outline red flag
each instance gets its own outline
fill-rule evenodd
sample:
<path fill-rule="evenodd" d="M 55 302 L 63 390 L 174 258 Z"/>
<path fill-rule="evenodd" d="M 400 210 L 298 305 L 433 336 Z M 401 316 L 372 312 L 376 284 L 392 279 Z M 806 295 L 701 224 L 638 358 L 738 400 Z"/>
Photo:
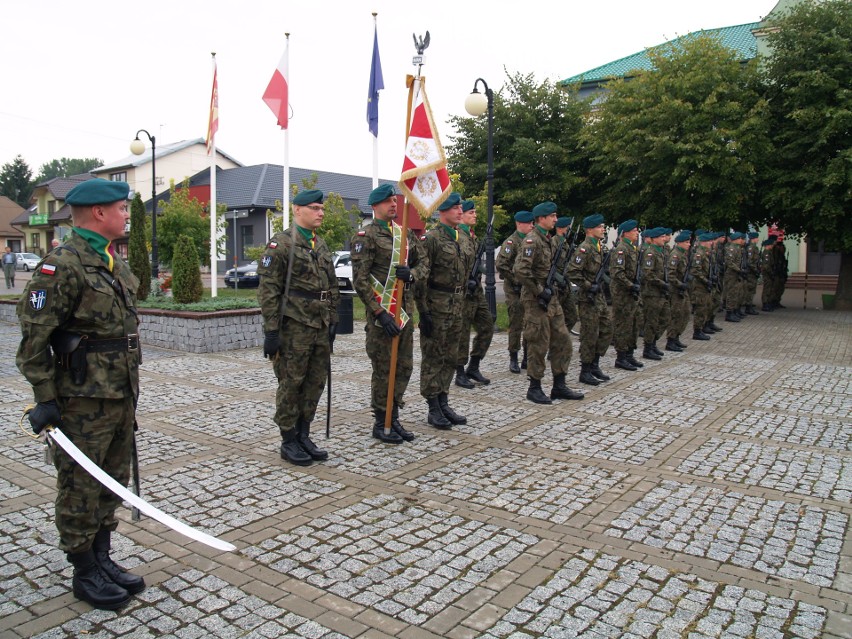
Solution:
<path fill-rule="evenodd" d="M 424 219 L 428 218 L 449 195 L 451 191 L 451 184 L 446 165 L 446 158 L 434 122 L 422 80 L 415 80 L 416 105 L 413 114 L 399 186 Z"/>
<path fill-rule="evenodd" d="M 208 127 L 206 142 L 207 150 L 209 156 L 215 143 L 215 135 L 218 130 L 219 121 L 218 110 L 218 94 L 217 71 L 217 66 L 214 57 L 214 73 L 212 89 Z"/>
<path fill-rule="evenodd" d="M 287 129 L 288 125 L 288 113 L 289 109 L 288 94 L 288 44 L 263 95 L 263 100 L 276 116 L 278 125 L 283 129 Z"/>

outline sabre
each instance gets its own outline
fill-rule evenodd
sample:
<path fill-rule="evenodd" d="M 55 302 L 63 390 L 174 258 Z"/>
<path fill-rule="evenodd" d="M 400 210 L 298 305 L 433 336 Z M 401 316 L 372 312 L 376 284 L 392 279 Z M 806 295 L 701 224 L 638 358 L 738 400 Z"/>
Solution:
<path fill-rule="evenodd" d="M 142 512 L 167 526 L 173 530 L 193 540 L 198 541 L 215 549 L 223 551 L 236 551 L 236 546 L 198 530 L 178 520 L 150 504 L 130 491 L 108 475 L 81 451 L 59 430 L 48 425 L 44 430 L 49 438 L 58 445 L 81 466 L 104 486 Z M 24 413 L 25 417 L 30 411 L 29 407 Z"/>

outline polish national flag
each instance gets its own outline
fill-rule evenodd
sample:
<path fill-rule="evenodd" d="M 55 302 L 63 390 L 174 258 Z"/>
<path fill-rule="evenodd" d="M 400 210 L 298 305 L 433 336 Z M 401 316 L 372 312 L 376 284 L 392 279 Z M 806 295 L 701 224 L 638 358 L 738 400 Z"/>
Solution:
<path fill-rule="evenodd" d="M 210 154 L 215 143 L 215 135 L 218 130 L 219 123 L 218 108 L 218 94 L 217 69 L 214 58 L 214 73 L 210 107 L 207 137 L 206 142 L 208 156 Z"/>
<path fill-rule="evenodd" d="M 278 125 L 283 129 L 288 129 L 288 113 L 289 109 L 288 94 L 288 50 L 289 46 L 287 46 L 263 95 L 263 100 L 276 116 Z"/>

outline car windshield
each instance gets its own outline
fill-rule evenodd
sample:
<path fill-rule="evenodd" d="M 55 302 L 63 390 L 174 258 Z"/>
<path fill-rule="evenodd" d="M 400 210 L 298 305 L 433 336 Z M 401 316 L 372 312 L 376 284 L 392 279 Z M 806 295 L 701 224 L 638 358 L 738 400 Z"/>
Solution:
<path fill-rule="evenodd" d="M 25 253 L 21 254 L 22 259 L 33 259 L 38 260 L 41 258 L 37 255 L 32 253 Z"/>

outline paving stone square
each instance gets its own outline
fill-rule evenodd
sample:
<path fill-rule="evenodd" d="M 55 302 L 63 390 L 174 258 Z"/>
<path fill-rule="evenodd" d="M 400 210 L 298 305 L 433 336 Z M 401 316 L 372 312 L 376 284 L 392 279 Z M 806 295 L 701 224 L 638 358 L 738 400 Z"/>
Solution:
<path fill-rule="evenodd" d="M 218 374 L 222 373 L 223 362 L 214 358 L 187 354 L 173 357 L 156 359 L 152 361 L 148 361 L 143 357 L 142 371 L 146 373 L 154 373 L 165 376 L 194 379 L 206 378 L 207 374 L 213 373 Z M 245 370 L 239 365 L 228 367 L 235 372 Z"/>
<path fill-rule="evenodd" d="M 581 413 L 596 415 L 605 415 L 609 419 L 626 419 L 631 421 L 654 424 L 664 424 L 670 427 L 686 428 L 694 426 L 714 412 L 716 406 L 692 404 L 668 398 L 665 394 L 666 384 L 658 382 L 655 397 L 643 397 L 642 401 L 637 401 L 636 397 L 620 394 L 608 396 L 605 405 L 588 402 L 575 402 L 572 408 Z"/>
<path fill-rule="evenodd" d="M 200 388 L 174 383 L 145 383 L 140 390 L 137 413 L 151 413 L 174 410 L 175 408 L 193 405 L 206 405 L 210 402 L 229 398 L 228 395 L 213 389 Z"/>
<path fill-rule="evenodd" d="M 658 378 L 655 379 L 640 379 L 626 386 L 624 390 L 631 394 L 637 393 L 643 395 L 655 396 L 661 393 L 665 393 L 666 397 L 676 399 L 685 399 L 721 403 L 729 402 L 735 399 L 742 391 L 742 387 L 738 385 L 705 381 L 697 385 L 694 380 L 678 378 L 662 381 Z"/>
<path fill-rule="evenodd" d="M 812 391 L 816 392 L 842 394 L 847 395 L 852 394 L 852 367 L 830 367 L 803 365 L 796 365 L 791 368 L 788 374 L 783 375 L 776 380 L 773 385 L 788 389 Z"/>
<path fill-rule="evenodd" d="M 686 378 L 738 384 L 750 384 L 766 374 L 765 370 L 741 369 L 718 366 L 712 366 L 688 363 L 681 363 L 666 368 L 666 375 L 673 378 L 681 379 Z"/>
<path fill-rule="evenodd" d="M 280 442 L 280 432 L 273 419 L 275 411 L 274 402 L 268 402 L 245 400 L 234 400 L 227 402 L 221 402 L 201 408 L 195 408 L 158 416 L 157 420 L 190 431 L 235 442 L 243 442 L 255 440 L 259 442 Z"/>
<path fill-rule="evenodd" d="M 769 439 L 786 443 L 820 447 L 840 451 L 852 451 L 852 424 L 833 418 L 824 418 L 805 415 L 792 415 L 774 412 L 769 408 L 762 410 L 746 408 L 719 428 L 722 433 L 754 437 L 762 439 Z"/>
<path fill-rule="evenodd" d="M 824 416 L 834 416 L 848 420 L 852 414 L 852 396 L 846 395 L 837 395 L 826 393 L 798 391 L 771 388 L 767 390 L 752 404 L 757 407 L 770 408 L 777 411 L 810 414 Z"/>

